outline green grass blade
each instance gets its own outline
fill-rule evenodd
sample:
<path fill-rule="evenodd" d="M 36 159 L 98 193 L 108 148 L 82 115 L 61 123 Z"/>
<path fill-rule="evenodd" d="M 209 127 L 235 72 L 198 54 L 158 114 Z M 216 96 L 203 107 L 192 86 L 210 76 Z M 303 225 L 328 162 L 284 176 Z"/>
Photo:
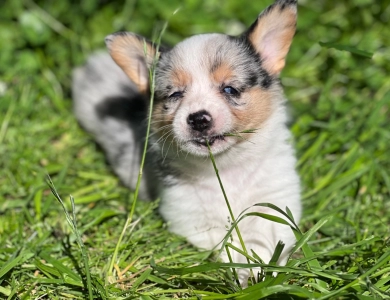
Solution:
<path fill-rule="evenodd" d="M 158 37 L 157 43 L 155 45 L 156 49 L 156 53 L 151 67 L 149 70 L 150 90 L 150 94 L 148 116 L 147 128 L 145 136 L 145 139 L 138 176 L 135 190 L 133 196 L 133 202 L 124 227 L 116 245 L 108 270 L 106 279 L 106 283 L 108 283 L 108 277 L 111 276 L 115 261 L 116 261 L 119 250 L 119 247 L 122 241 L 125 232 L 125 228 L 130 224 L 131 224 L 135 210 L 142 177 L 143 173 L 143 169 L 146 157 L 148 146 L 151 126 L 153 107 L 155 91 L 155 78 L 156 66 L 158 59 L 159 52 L 159 48 L 161 43 L 161 39 L 168 25 L 168 22 L 165 22 L 163 27 Z M 146 44 L 144 44 L 144 50 L 146 55 Z"/>
<path fill-rule="evenodd" d="M 10 296 L 11 294 L 11 290 L 3 287 L 1 285 L 0 288 L 0 293 L 4 295 L 5 296 Z"/>
<path fill-rule="evenodd" d="M 367 271 L 361 275 L 355 280 L 335 291 L 330 293 L 327 295 L 320 298 L 319 297 L 320 300 L 329 299 L 343 291 L 347 290 L 351 287 L 360 283 L 363 283 L 365 278 L 366 278 L 377 270 L 381 267 L 386 264 L 390 261 L 390 250 L 382 255 L 374 266 Z"/>
<path fill-rule="evenodd" d="M 245 300 L 262 299 L 263 299 L 269 296 L 284 293 L 288 293 L 289 295 L 293 295 L 299 297 L 307 298 L 312 299 L 316 298 L 319 294 L 309 292 L 307 289 L 295 286 L 281 285 L 275 285 L 277 286 L 266 287 L 253 291 L 247 294 L 245 294 L 241 296 L 237 296 L 235 299 Z"/>
<path fill-rule="evenodd" d="M 12 258 L 9 260 L 1 267 L 0 272 L 0 280 L 6 274 L 14 268 L 19 265 L 23 263 L 27 260 L 34 256 L 34 254 L 29 252 L 21 251 L 17 256 Z"/>
<path fill-rule="evenodd" d="M 306 245 L 310 238 L 324 225 L 332 218 L 332 216 L 328 216 L 323 218 L 319 221 L 311 228 L 305 233 L 303 235 L 299 234 L 297 236 L 297 242 L 291 251 L 291 254 L 295 253 L 297 250 Z M 321 267 L 318 265 L 316 265 L 316 267 Z M 308 253 L 305 253 L 305 257 Z M 309 251 L 311 252 L 310 255 L 313 252 Z"/>
<path fill-rule="evenodd" d="M 66 208 L 64 203 L 61 198 L 49 176 L 48 175 L 47 182 L 52 192 L 55 197 L 61 205 L 65 214 L 67 221 L 76 237 L 77 242 L 80 249 L 83 261 L 86 278 L 86 287 L 88 291 L 88 295 L 90 300 L 94 299 L 93 298 L 93 290 L 89 266 L 89 261 L 86 249 L 82 240 L 76 224 L 75 205 L 74 200 L 72 196 L 70 196 L 70 200 L 72 209 L 72 216 L 70 216 Z M 51 263 L 57 268 L 59 268 L 60 272 L 64 272 L 70 276 L 73 280 L 77 281 L 82 279 L 78 275 L 74 273 L 68 268 L 64 266 L 59 262 L 53 259 L 49 256 L 44 253 L 42 253 L 47 259 L 51 260 Z"/>
<path fill-rule="evenodd" d="M 148 269 L 142 273 L 136 280 L 132 285 L 132 289 L 135 290 L 144 282 L 147 280 L 152 271 L 152 269 Z"/>
<path fill-rule="evenodd" d="M 331 43 L 319 42 L 319 44 L 323 47 L 330 48 L 334 48 L 338 50 L 345 51 L 347 51 L 353 54 L 354 54 L 367 58 L 372 58 L 374 54 L 374 53 L 362 50 L 355 47 L 340 44 L 336 43 Z"/>
<path fill-rule="evenodd" d="M 59 261 L 53 258 L 47 253 L 44 253 L 44 252 L 40 254 L 40 257 L 52 265 L 53 265 L 54 268 L 58 270 L 59 274 L 64 278 L 65 278 L 64 275 L 74 280 L 75 281 L 80 281 L 81 283 L 81 277 L 70 269 L 71 268 L 67 267 L 64 265 Z"/>
<path fill-rule="evenodd" d="M 252 212 L 244 214 L 241 218 L 254 216 L 255 217 L 259 217 L 273 222 L 289 226 L 291 225 L 288 222 L 281 218 L 273 215 L 262 213 L 255 212 Z"/>

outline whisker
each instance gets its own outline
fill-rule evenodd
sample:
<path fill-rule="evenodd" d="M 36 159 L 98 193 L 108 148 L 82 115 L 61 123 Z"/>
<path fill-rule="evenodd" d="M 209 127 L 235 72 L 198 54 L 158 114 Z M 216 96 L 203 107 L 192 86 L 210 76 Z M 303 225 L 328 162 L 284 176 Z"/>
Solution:
<path fill-rule="evenodd" d="M 164 139 L 168 136 L 173 132 L 173 129 L 166 131 L 156 142 L 156 143 L 160 143 L 160 141 Z"/>
<path fill-rule="evenodd" d="M 162 127 L 150 134 L 151 137 L 154 136 L 167 128 L 168 128 L 172 125 L 167 125 Z"/>
<path fill-rule="evenodd" d="M 166 152 L 166 154 L 163 159 L 163 162 L 165 162 L 165 160 L 168 155 L 169 150 L 171 146 L 174 141 L 175 137 L 171 140 L 171 141 Z"/>
<path fill-rule="evenodd" d="M 161 154 L 164 158 L 164 150 L 165 144 L 168 138 L 171 136 L 172 130 L 168 132 L 168 134 L 164 139 L 161 150 Z M 165 161 L 165 157 L 163 161 L 163 162 Z M 167 154 L 169 149 L 168 147 Z"/>

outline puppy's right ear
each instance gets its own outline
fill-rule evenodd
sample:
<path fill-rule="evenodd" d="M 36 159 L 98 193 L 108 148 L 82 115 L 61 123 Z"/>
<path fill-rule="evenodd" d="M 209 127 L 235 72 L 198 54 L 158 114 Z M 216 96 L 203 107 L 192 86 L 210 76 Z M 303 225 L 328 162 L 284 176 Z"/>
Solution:
<path fill-rule="evenodd" d="M 140 36 L 129 32 L 119 32 L 110 35 L 105 38 L 105 42 L 111 56 L 118 66 L 120 66 L 127 75 L 137 86 L 140 92 L 146 94 L 149 89 L 149 68 L 151 67 L 156 56 L 157 49 L 151 42 Z"/>

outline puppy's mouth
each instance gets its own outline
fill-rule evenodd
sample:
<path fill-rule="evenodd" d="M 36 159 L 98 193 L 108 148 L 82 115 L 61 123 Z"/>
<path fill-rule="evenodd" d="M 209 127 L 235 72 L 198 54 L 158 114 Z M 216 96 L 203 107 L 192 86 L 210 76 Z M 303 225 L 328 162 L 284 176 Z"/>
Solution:
<path fill-rule="evenodd" d="M 207 147 L 207 145 L 211 146 L 217 141 L 225 141 L 225 136 L 223 135 L 214 135 L 216 136 L 206 137 L 202 137 L 194 139 L 193 139 L 190 141 L 197 145 Z"/>

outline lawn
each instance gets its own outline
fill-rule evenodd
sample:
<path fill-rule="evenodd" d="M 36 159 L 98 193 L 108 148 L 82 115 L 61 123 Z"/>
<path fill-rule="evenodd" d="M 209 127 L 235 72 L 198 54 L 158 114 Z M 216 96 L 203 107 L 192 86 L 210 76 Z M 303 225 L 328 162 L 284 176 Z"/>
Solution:
<path fill-rule="evenodd" d="M 151 202 L 137 201 L 132 222 L 127 222 L 134 194 L 120 184 L 105 161 L 104 155 L 90 136 L 79 127 L 73 115 L 70 86 L 72 69 L 82 63 L 95 50 L 104 48 L 104 36 L 122 29 L 155 38 L 168 20 L 168 27 L 162 39 L 163 44 L 172 45 L 190 35 L 208 32 L 222 32 L 234 35 L 244 30 L 271 1 L 196 0 L 61 1 L 3 0 L 0 11 L 0 299 L 164 299 L 171 298 L 206 299 L 390 299 L 390 6 L 388 0 L 299 1 L 298 29 L 281 79 L 289 102 L 292 130 L 298 158 L 297 168 L 302 178 L 304 217 L 300 223 L 296 250 L 286 267 L 269 266 L 263 281 L 243 290 L 231 277 L 230 265 L 217 262 L 207 253 L 194 248 L 183 239 L 168 232 L 157 211 L 158 200 Z M 271 271 L 279 271 L 276 277 L 269 276 Z M 56 190 L 64 206 L 54 196 Z M 69 196 L 74 197 L 74 211 Z"/>

